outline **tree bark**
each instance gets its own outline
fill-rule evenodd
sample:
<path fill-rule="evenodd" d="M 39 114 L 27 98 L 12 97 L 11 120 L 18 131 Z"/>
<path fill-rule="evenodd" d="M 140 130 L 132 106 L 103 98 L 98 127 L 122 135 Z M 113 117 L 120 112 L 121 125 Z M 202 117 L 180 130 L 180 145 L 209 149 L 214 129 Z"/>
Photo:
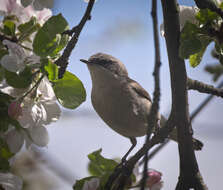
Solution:
<path fill-rule="evenodd" d="M 193 147 L 192 138 L 193 132 L 191 126 L 189 115 L 188 99 L 187 84 L 187 75 L 184 60 L 179 57 L 179 43 L 180 33 L 179 16 L 177 4 L 176 0 L 162 0 L 162 4 L 164 21 L 165 36 L 168 54 L 170 73 L 171 80 L 172 98 L 172 110 L 175 116 L 174 120 L 177 127 L 178 139 L 178 144 L 180 160 L 180 174 L 176 190 L 188 190 L 191 188 L 198 190 L 202 190 L 207 189 L 204 184 L 201 176 L 199 170 Z"/>

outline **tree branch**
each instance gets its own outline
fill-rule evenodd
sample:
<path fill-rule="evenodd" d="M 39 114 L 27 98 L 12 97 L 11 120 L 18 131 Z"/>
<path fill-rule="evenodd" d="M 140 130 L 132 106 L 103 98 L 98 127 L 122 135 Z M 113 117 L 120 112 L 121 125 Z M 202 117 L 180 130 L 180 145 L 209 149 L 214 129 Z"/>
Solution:
<path fill-rule="evenodd" d="M 77 43 L 78 39 L 79 36 L 85 24 L 91 17 L 90 15 L 94 4 L 95 2 L 95 0 L 90 0 L 88 4 L 87 8 L 84 15 L 81 20 L 79 24 L 76 26 L 69 32 L 67 31 L 68 32 L 64 32 L 71 35 L 74 33 L 73 37 L 71 39 L 68 43 L 62 55 L 55 63 L 56 65 L 60 66 L 59 72 L 59 76 L 57 77 L 62 78 L 63 76 L 63 75 L 65 72 L 68 65 L 68 60 L 72 51 L 75 47 Z"/>
<path fill-rule="evenodd" d="M 218 96 L 223 98 L 223 89 L 215 88 L 214 86 L 206 84 L 202 82 L 195 80 L 193 80 L 189 78 L 188 77 L 187 82 L 188 90 L 196 90 L 202 93 L 212 94 L 213 95 Z"/>
<path fill-rule="evenodd" d="M 207 105 L 214 97 L 214 95 L 210 95 L 202 102 L 201 102 L 199 106 L 191 113 L 190 117 L 191 123 L 197 115 L 203 110 L 206 105 L 207 107 Z M 152 159 L 155 155 L 163 149 L 170 141 L 168 138 L 166 141 L 155 148 L 148 156 L 148 160 Z M 222 88 L 223 86 L 223 81 L 216 87 L 218 88 Z M 143 163 L 138 164 L 140 165 Z"/>
<path fill-rule="evenodd" d="M 207 8 L 221 16 L 223 19 L 223 10 L 222 12 L 221 8 L 217 7 L 215 3 L 211 0 L 194 0 L 199 9 L 205 9 Z"/>
<path fill-rule="evenodd" d="M 158 29 L 157 10 L 157 0 L 152 0 L 152 9 L 151 14 L 153 22 L 153 34 L 154 38 L 155 58 L 154 70 L 153 74 L 155 83 L 155 89 L 153 95 L 153 103 L 151 109 L 151 111 L 148 117 L 148 127 L 146 140 L 145 144 L 148 144 L 150 140 L 150 137 L 152 130 L 157 123 L 157 119 L 159 107 L 160 95 L 160 65 L 161 67 L 160 54 L 159 35 Z M 147 172 L 148 168 L 148 152 L 146 152 L 144 159 L 144 168 L 143 177 L 141 183 L 141 190 L 144 190 L 145 188 L 146 181 L 148 176 Z"/>
<path fill-rule="evenodd" d="M 121 180 L 120 182 L 127 180 L 132 173 L 133 168 L 140 158 L 142 158 L 149 150 L 151 148 L 155 145 L 159 143 L 164 141 L 167 137 L 174 127 L 174 114 L 175 113 L 171 112 L 170 116 L 167 121 L 164 127 L 161 128 L 152 138 L 148 143 L 144 144 L 142 148 L 141 149 L 137 151 L 138 152 L 127 161 L 126 162 L 123 168 L 117 168 L 110 176 L 105 186 L 105 189 L 107 190 L 111 189 L 111 185 L 114 184 L 115 180 L 117 179 Z"/>
<path fill-rule="evenodd" d="M 180 174 L 176 190 L 188 190 L 192 188 L 196 190 L 205 190 L 206 188 L 201 177 L 198 166 L 193 147 L 192 134 L 193 134 L 190 121 L 189 114 L 188 102 L 187 83 L 187 75 L 184 61 L 179 56 L 179 45 L 180 33 L 179 16 L 177 4 L 176 0 L 171 0 L 167 1 L 165 0 L 161 0 L 163 10 L 164 22 L 165 36 L 168 54 L 169 63 L 171 79 L 172 97 L 172 110 L 175 114 L 175 123 L 177 127 L 178 144 L 180 160 Z"/>
<path fill-rule="evenodd" d="M 195 108 L 197 109 L 192 113 L 190 118 L 191 120 L 191 121 L 196 117 L 199 112 L 200 114 L 200 112 L 211 100 L 214 96 L 213 94 L 211 95 L 210 95 L 197 107 L 199 108 Z M 217 89 L 222 88 L 223 86 L 223 80 L 217 87 Z"/>

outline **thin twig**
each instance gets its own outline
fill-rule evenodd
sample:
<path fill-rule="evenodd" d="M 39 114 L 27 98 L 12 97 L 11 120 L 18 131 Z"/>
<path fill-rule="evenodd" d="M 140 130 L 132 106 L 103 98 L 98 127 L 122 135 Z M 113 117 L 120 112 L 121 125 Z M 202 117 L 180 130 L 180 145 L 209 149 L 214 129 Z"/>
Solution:
<path fill-rule="evenodd" d="M 172 111 L 164 127 L 161 128 L 151 139 L 147 144 L 144 144 L 142 148 L 137 151 L 135 155 L 134 155 L 125 163 L 124 168 L 120 168 L 114 171 L 110 176 L 112 180 L 108 180 L 107 184 L 108 183 L 110 183 L 110 185 L 104 187 L 111 187 L 111 185 L 119 176 L 122 182 L 124 177 L 124 180 L 128 179 L 131 174 L 133 169 L 135 165 L 148 151 L 151 148 L 155 145 L 159 143 L 164 141 L 170 133 L 174 127 L 174 114 Z M 105 188 L 106 190 L 109 188 Z"/>
<path fill-rule="evenodd" d="M 190 117 L 191 123 L 195 117 L 200 113 L 215 96 L 213 95 L 209 95 L 204 101 L 200 103 L 200 104 L 192 113 Z M 171 141 L 168 138 L 165 142 L 159 145 L 149 154 L 148 159 L 149 160 L 150 160 L 159 152 Z M 223 86 L 223 81 L 216 87 L 217 88 L 222 88 Z M 142 163 L 138 164 L 141 165 L 141 164 Z"/>
<path fill-rule="evenodd" d="M 88 4 L 87 8 L 84 15 L 83 16 L 80 22 L 77 26 L 74 27 L 75 29 L 74 35 L 68 43 L 62 55 L 55 63 L 56 65 L 60 66 L 59 72 L 59 76 L 57 77 L 62 78 L 63 76 L 63 75 L 65 72 L 68 65 L 68 60 L 70 56 L 72 51 L 75 47 L 78 41 L 79 36 L 85 24 L 91 17 L 90 15 L 94 4 L 95 2 L 95 0 L 90 0 Z"/>
<path fill-rule="evenodd" d="M 202 111 L 204 107 L 211 101 L 214 96 L 213 94 L 211 95 L 210 95 L 197 107 L 194 111 L 193 113 L 192 111 L 191 118 L 190 116 L 191 122 L 201 111 L 201 109 Z M 216 87 L 218 89 L 221 90 L 218 88 L 222 88 L 223 86 L 223 81 Z"/>
<path fill-rule="evenodd" d="M 152 3 L 152 9 L 151 14 L 153 22 L 153 33 L 154 37 L 155 55 L 155 59 L 154 70 L 153 74 L 155 83 L 155 89 L 153 95 L 153 103 L 151 108 L 151 112 L 148 117 L 148 128 L 146 140 L 145 144 L 146 144 L 150 141 L 150 137 L 153 126 L 156 126 L 158 112 L 159 108 L 160 94 L 160 65 L 161 67 L 160 54 L 159 36 L 158 29 L 157 10 L 157 0 L 153 0 Z M 145 188 L 146 181 L 148 177 L 147 173 L 148 169 L 148 153 L 147 151 L 144 157 L 144 166 L 143 177 L 141 181 L 141 190 L 144 190 Z"/>
<path fill-rule="evenodd" d="M 189 77 L 187 80 L 188 91 L 189 90 L 196 90 L 202 93 L 212 94 L 213 95 L 218 96 L 223 98 L 223 89 L 216 88 L 212 85 L 209 85 L 199 81 L 190 79 Z"/>
<path fill-rule="evenodd" d="M 42 75 L 31 89 L 29 90 L 21 97 L 18 99 L 22 100 L 36 88 L 37 88 L 44 77 L 45 76 L 43 73 Z"/>

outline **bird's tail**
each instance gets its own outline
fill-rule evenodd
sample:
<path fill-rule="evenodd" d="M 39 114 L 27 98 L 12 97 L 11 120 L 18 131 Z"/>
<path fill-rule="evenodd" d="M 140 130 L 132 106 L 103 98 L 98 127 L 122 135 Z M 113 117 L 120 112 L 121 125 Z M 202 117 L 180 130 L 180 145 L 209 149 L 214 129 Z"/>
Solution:
<path fill-rule="evenodd" d="M 194 150 L 201 150 L 203 146 L 203 144 L 200 140 L 193 138 L 193 146 Z M 175 127 L 173 130 L 169 135 L 169 139 L 174 140 L 172 141 L 178 142 L 177 134 L 177 130 Z M 165 117 L 161 115 L 161 118 L 160 123 L 161 127 L 165 125 L 166 121 Z"/>

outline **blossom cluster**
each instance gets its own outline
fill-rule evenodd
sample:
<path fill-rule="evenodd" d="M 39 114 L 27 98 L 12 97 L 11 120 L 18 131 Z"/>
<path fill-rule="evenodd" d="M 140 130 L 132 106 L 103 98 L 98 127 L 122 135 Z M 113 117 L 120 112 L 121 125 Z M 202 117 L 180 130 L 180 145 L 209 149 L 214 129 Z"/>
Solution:
<path fill-rule="evenodd" d="M 41 66 L 40 61 L 41 58 L 32 51 L 33 42 L 37 30 L 22 33 L 22 27 L 28 26 L 28 23 L 35 22 L 36 29 L 41 27 L 52 15 L 51 9 L 41 7 L 41 3 L 37 0 L 26 7 L 21 4 L 20 0 L 0 0 L 0 14 L 3 18 L 0 22 L 0 35 L 2 36 L 0 44 L 0 48 L 1 52 L 0 57 L 0 71 L 1 75 L 0 80 L 0 96 L 2 104 L 1 107 L 1 115 L 4 119 L 1 118 L 0 131 L 0 135 L 1 141 L 6 143 L 4 147 L 12 156 L 18 152 L 25 142 L 28 148 L 33 143 L 39 146 L 46 146 L 49 140 L 48 134 L 45 127 L 52 122 L 58 120 L 60 116 L 60 108 L 56 101 L 56 98 L 52 86 L 47 77 L 40 73 Z M 18 190 L 22 188 L 22 182 L 18 177 L 6 172 L 7 173 L 0 173 L 0 183 L 2 187 Z M 24 78 L 24 80 L 17 84 L 17 83 L 27 72 L 30 73 L 29 78 Z M 34 4 L 39 6 L 38 10 L 35 10 Z M 3 110 L 3 107 L 7 107 L 8 110 Z M 14 80 L 18 76 L 18 81 Z M 29 81 L 28 85 L 24 84 Z M 6 157 L 4 158 L 10 158 L 10 156 Z M 8 97 L 5 99 L 2 97 Z"/>
<path fill-rule="evenodd" d="M 56 98 L 51 85 L 46 77 L 43 77 L 35 91 L 36 92 L 31 91 L 31 90 L 36 83 L 34 80 L 27 88 L 16 88 L 8 84 L 6 80 L 1 80 L 0 90 L 14 98 L 8 106 L 8 115 L 12 118 L 17 120 L 20 124 L 28 133 L 22 131 L 18 131 L 12 124 L 5 133 L 6 140 L 10 148 L 11 152 L 15 153 L 19 151 L 25 140 L 28 147 L 32 142 L 40 146 L 46 146 L 48 142 L 48 135 L 45 126 L 58 119 L 60 115 L 60 108 L 56 102 Z M 35 33 L 29 36 L 29 41 L 24 41 L 20 44 L 6 39 L 2 41 L 2 45 L 6 47 L 9 52 L 0 59 L 1 67 L 7 71 L 6 72 L 18 74 L 23 73 L 28 65 L 32 73 L 37 72 L 40 68 L 40 57 L 35 54 L 31 49 Z M 40 11 L 35 11 L 31 5 L 25 8 L 21 4 L 18 0 L 6 0 L 2 2 L 1 11 L 2 15 L 6 18 L 14 14 L 17 18 L 15 23 L 19 26 L 20 24 L 28 22 L 33 17 L 35 17 L 38 24 L 43 25 L 46 20 L 52 16 L 52 12 L 48 9 L 44 9 Z M 38 73 L 35 76 L 36 80 L 40 77 Z M 25 97 L 24 94 L 28 91 L 30 91 Z M 15 34 L 19 32 L 18 28 L 15 32 Z"/>
<path fill-rule="evenodd" d="M 54 15 L 48 7 L 52 7 L 53 0 L 0 0 L 0 89 L 0 149 L 0 170 L 5 172 L 0 175 L 0 185 L 7 186 L 4 182 L 4 177 L 17 180 L 7 173 L 10 169 L 10 162 L 12 157 L 21 149 L 24 144 L 28 147 L 32 144 L 43 147 L 47 145 L 49 140 L 48 134 L 46 126 L 59 119 L 61 112 L 58 102 L 62 106 L 69 109 L 74 109 L 86 100 L 86 91 L 81 81 L 72 72 L 66 71 L 62 76 L 58 76 L 60 67 L 54 63 L 60 56 L 63 49 L 67 44 L 69 40 L 69 36 L 63 32 L 69 29 L 68 23 L 62 14 Z M 13 189 L 21 189 L 12 184 Z"/>

